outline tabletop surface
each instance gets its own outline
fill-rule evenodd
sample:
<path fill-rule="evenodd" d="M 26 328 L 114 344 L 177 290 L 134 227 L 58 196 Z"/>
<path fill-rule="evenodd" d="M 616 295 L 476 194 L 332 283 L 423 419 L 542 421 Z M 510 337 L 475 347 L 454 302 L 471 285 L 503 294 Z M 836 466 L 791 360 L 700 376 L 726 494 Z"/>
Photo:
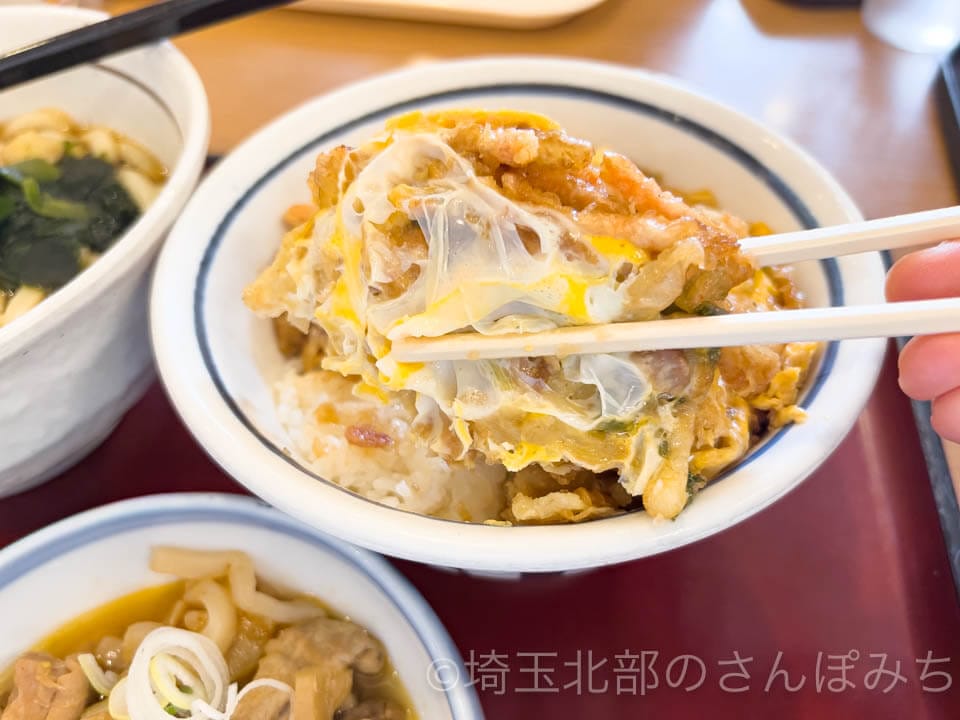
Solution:
<path fill-rule="evenodd" d="M 409 563 L 397 563 L 437 610 L 472 669 L 488 718 L 654 717 L 947 718 L 960 713 L 960 616 L 909 404 L 897 388 L 895 358 L 890 353 L 876 392 L 853 432 L 816 474 L 783 500 L 739 526 L 692 546 L 641 561 L 574 576 L 545 576 L 510 582 L 453 575 Z M 868 217 L 954 204 L 957 200 L 936 119 L 932 90 L 937 73 L 934 58 L 895 51 L 866 33 L 855 10 L 809 9 L 769 0 L 609 0 L 599 8 L 558 27 L 536 31 L 507 31 L 273 11 L 180 38 L 177 42 L 197 67 L 208 89 L 213 119 L 212 153 L 226 152 L 257 127 L 317 94 L 375 73 L 434 59 L 506 53 L 582 56 L 668 73 L 800 142 L 843 183 Z M 189 437 L 156 384 L 105 443 L 80 465 L 34 491 L 0 502 L 0 545 L 84 508 L 139 494 L 180 490 L 242 491 L 213 465 Z M 128 0 L 80 3 L 120 12 L 145 4 Z"/>

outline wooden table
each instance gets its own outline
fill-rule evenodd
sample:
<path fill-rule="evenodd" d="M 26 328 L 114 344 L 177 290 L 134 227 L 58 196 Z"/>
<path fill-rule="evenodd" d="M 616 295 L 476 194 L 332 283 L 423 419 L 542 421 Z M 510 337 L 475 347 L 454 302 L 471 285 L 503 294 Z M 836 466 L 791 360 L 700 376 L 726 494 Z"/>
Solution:
<path fill-rule="evenodd" d="M 895 360 L 891 354 L 871 404 L 842 448 L 805 484 L 773 507 L 719 536 L 661 556 L 575 577 L 547 576 L 511 583 L 450 575 L 408 563 L 398 563 L 439 612 L 468 661 L 473 659 L 487 716 L 497 720 L 528 717 L 815 718 L 947 718 L 960 714 L 960 615 L 908 402 L 897 390 Z M 666 72 L 728 104 L 759 118 L 803 144 L 844 183 L 869 217 L 956 203 L 931 97 L 935 60 L 895 51 L 865 32 L 855 11 L 801 9 L 769 0 L 610 0 L 604 6 L 563 26 L 537 32 L 509 32 L 274 11 L 177 40 L 206 82 L 213 113 L 213 152 L 224 153 L 255 128 L 318 93 L 375 73 L 430 59 L 497 53 L 530 53 L 583 56 Z M 121 497 L 183 489 L 240 490 L 205 458 L 180 425 L 158 387 L 153 388 L 108 442 L 75 469 L 34 491 L 0 503 L 0 545 L 68 514 Z M 117 0 L 94 4 L 118 13 L 143 3 Z M 551 669 L 549 681 L 530 672 L 535 665 Z M 947 672 L 953 684 L 947 692 L 933 692 L 943 681 Z M 894 670 L 899 661 L 903 681 L 875 669 Z M 737 677 L 739 656 L 750 679 Z M 838 666 L 849 665 L 845 685 Z M 528 692 L 537 681 L 547 692 Z M 925 667 L 917 660 L 945 660 Z"/>
<path fill-rule="evenodd" d="M 415 62 L 499 53 L 528 53 L 588 57 L 672 74 L 715 98 L 761 120 L 799 142 L 838 177 L 869 217 L 930 208 L 956 202 L 929 92 L 935 77 L 935 59 L 894 50 L 869 34 L 856 11 L 801 9 L 772 0 L 609 0 L 599 8 L 564 25 L 541 31 L 504 31 L 322 15 L 287 10 L 270 12 L 184 37 L 176 42 L 195 64 L 207 86 L 212 109 L 213 152 L 225 152 L 262 124 L 316 95 L 355 80 Z M 84 2 L 118 12 L 144 5 L 142 1 Z"/>

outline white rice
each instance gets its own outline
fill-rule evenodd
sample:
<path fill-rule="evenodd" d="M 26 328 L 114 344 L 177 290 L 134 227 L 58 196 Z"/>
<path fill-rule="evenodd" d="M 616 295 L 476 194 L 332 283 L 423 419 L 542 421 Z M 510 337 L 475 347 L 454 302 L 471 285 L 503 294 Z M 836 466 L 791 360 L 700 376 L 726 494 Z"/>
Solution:
<path fill-rule="evenodd" d="M 279 420 L 288 432 L 296 458 L 317 474 L 360 495 L 388 506 L 443 518 L 476 522 L 496 519 L 505 505 L 503 485 L 506 473 L 503 467 L 478 463 L 472 467 L 447 461 L 432 452 L 411 433 L 408 414 L 403 407 L 355 396 L 352 382 L 336 373 L 319 371 L 301 374 L 291 369 L 275 386 Z M 393 443 L 386 447 L 360 447 L 347 441 L 345 434 L 348 426 L 369 425 L 390 436 Z"/>

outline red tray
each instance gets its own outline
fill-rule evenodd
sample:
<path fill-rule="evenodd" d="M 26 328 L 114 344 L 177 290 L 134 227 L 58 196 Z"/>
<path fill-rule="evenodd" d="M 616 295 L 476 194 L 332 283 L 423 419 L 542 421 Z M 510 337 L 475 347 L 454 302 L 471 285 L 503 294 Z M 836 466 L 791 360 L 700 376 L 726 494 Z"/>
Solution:
<path fill-rule="evenodd" d="M 909 401 L 897 389 L 894 357 L 890 353 L 873 399 L 851 435 L 813 477 L 773 507 L 722 534 L 666 554 L 577 576 L 537 576 L 514 582 L 455 575 L 407 562 L 396 563 L 439 613 L 472 669 L 486 713 L 491 720 L 656 717 L 683 718 L 902 718 L 915 720 L 960 717 L 960 612 Z M 244 492 L 208 460 L 184 429 L 159 388 L 154 386 L 104 445 L 71 471 L 26 494 L 0 501 L 0 546 L 80 510 L 123 498 L 153 493 L 190 490 Z"/>

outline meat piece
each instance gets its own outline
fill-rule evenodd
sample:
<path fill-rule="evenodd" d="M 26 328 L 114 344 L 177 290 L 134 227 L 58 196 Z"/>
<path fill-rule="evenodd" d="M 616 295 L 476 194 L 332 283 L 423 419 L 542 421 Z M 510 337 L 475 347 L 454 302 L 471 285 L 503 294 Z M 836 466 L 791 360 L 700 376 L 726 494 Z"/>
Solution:
<path fill-rule="evenodd" d="M 516 368 L 522 382 L 528 385 L 538 392 L 545 392 L 548 388 L 548 381 L 551 376 L 550 368 L 547 360 L 543 358 L 520 358 L 516 363 Z"/>
<path fill-rule="evenodd" d="M 642 369 L 651 382 L 655 391 L 659 394 L 666 395 L 665 399 L 671 399 L 684 393 L 690 383 L 692 375 L 689 360 L 685 352 L 678 350 L 664 350 L 633 353 L 630 358 L 638 367 Z"/>
<path fill-rule="evenodd" d="M 369 700 L 362 702 L 354 707 L 341 713 L 339 720 L 403 720 L 407 717 L 405 709 L 391 701 L 381 700 Z"/>
<path fill-rule="evenodd" d="M 341 187 L 340 182 L 340 176 L 350 152 L 350 148 L 340 145 L 327 152 L 318 155 L 314 171 L 309 175 L 308 182 L 316 209 L 332 207 L 339 200 Z"/>
<path fill-rule="evenodd" d="M 317 664 L 324 658 L 331 658 L 364 674 L 374 674 L 381 671 L 385 662 L 385 653 L 379 642 L 362 627 L 351 622 L 322 617 L 286 629 L 267 645 L 267 656 L 261 664 L 260 672 L 264 672 L 264 664 L 270 656 L 282 654 L 299 661 L 302 665 Z"/>
<path fill-rule="evenodd" d="M 539 140 L 536 132 L 530 129 L 510 128 L 493 128 L 488 125 L 484 127 L 480 133 L 477 151 L 488 165 L 495 166 L 501 164 L 516 166 L 528 165 L 537 158 L 539 151 Z"/>
<path fill-rule="evenodd" d="M 748 279 L 755 271 L 751 260 L 740 252 L 736 239 L 713 232 L 707 232 L 702 241 L 705 256 L 703 271 L 695 274 L 686 285 L 682 294 L 676 301 L 677 306 L 691 313 L 704 303 L 722 301 L 731 289 Z"/>
<path fill-rule="evenodd" d="M 332 659 L 319 666 L 307 668 L 298 672 L 295 676 L 292 720 L 325 720 L 332 719 L 339 708 L 343 706 L 351 692 L 353 682 L 352 671 Z"/>
<path fill-rule="evenodd" d="M 285 357 L 294 357 L 301 353 L 307 338 L 307 335 L 289 322 L 285 316 L 281 316 L 273 319 L 273 328 L 278 348 Z"/>
<path fill-rule="evenodd" d="M 556 209 L 560 209 L 562 206 L 559 198 L 555 195 L 542 189 L 533 186 L 521 172 L 502 171 L 499 175 L 500 185 L 504 195 L 510 199 L 534 204 Z"/>
<path fill-rule="evenodd" d="M 311 325 L 307 335 L 306 340 L 300 350 L 301 367 L 303 372 L 309 372 L 320 369 L 324 355 L 328 339 L 324 330 L 316 325 Z"/>
<path fill-rule="evenodd" d="M 29 653 L 19 657 L 14 666 L 14 687 L 7 706 L 0 716 L 0 720 L 79 720 L 90 697 L 91 688 L 75 657 L 64 661 L 49 655 L 40 653 Z"/>
<path fill-rule="evenodd" d="M 290 699 L 287 694 L 276 689 L 267 687 L 260 687 L 254 689 L 244 696 L 232 716 L 232 720 L 292 720 L 291 715 Z"/>
<path fill-rule="evenodd" d="M 770 346 L 746 346 L 744 347 L 725 347 L 720 351 L 719 366 L 723 381 L 740 396 L 751 398 L 765 391 L 781 367 L 781 356 Z"/>
<path fill-rule="evenodd" d="M 585 171 L 575 172 L 562 167 L 546 167 L 535 165 L 524 170 L 524 176 L 533 188 L 558 198 L 564 206 L 577 211 L 582 211 L 592 207 L 607 210 L 616 210 L 615 206 L 607 196 L 606 189 L 599 181 L 592 169 Z"/>
<path fill-rule="evenodd" d="M 110 714 L 108 708 L 108 701 L 104 700 L 91 706 L 86 709 L 81 717 L 81 720 L 115 720 Z"/>
<path fill-rule="evenodd" d="M 124 672 L 128 669 L 129 664 L 123 656 L 123 643 L 122 639 L 114 636 L 104 636 L 98 643 L 94 653 L 96 660 L 104 670 L 109 670 L 119 674 Z"/>
<path fill-rule="evenodd" d="M 349 622 L 322 617 L 283 630 L 266 645 L 264 657 L 260 661 L 256 678 L 271 678 L 287 684 L 297 690 L 298 699 L 294 701 L 302 706 L 304 697 L 311 697 L 314 709 L 332 707 L 334 711 L 346 700 L 352 688 L 353 670 L 369 675 L 380 672 L 385 664 L 385 653 L 379 642 L 360 626 Z M 239 705 L 232 720 L 281 720 L 290 717 L 289 700 L 285 694 L 269 688 L 259 688 L 250 692 Z M 318 714 L 302 719 L 294 714 L 293 720 L 330 720 L 332 712 L 325 717 Z"/>
<path fill-rule="evenodd" d="M 230 674 L 231 681 L 252 676 L 255 672 L 266 645 L 275 630 L 274 622 L 262 618 L 243 615 L 239 621 L 237 634 L 225 657 Z"/>
<path fill-rule="evenodd" d="M 347 428 L 345 432 L 345 436 L 348 442 L 358 447 L 382 448 L 387 447 L 393 444 L 393 439 L 388 435 L 375 429 L 371 425 L 352 425 Z"/>

